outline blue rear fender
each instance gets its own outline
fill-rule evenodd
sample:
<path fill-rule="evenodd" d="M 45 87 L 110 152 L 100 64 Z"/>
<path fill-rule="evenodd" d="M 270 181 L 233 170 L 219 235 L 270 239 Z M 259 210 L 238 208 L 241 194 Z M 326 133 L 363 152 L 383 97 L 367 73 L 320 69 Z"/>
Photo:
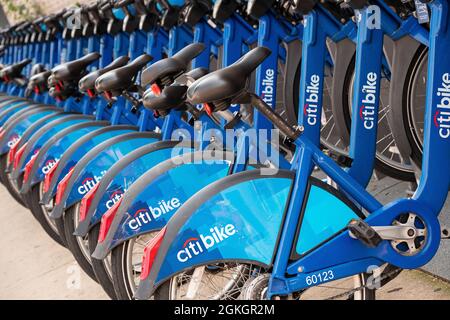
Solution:
<path fill-rule="evenodd" d="M 12 106 L 16 106 L 24 104 L 30 104 L 33 102 L 26 99 L 23 99 L 18 98 L 14 99 L 8 99 L 0 102 L 0 112 L 1 112 Z"/>
<path fill-rule="evenodd" d="M 28 180 L 24 182 L 21 191 L 22 193 L 26 193 L 31 190 L 32 187 L 44 180 L 46 172 L 60 159 L 62 155 L 72 144 L 85 135 L 106 125 L 109 122 L 92 121 L 76 124 L 63 130 L 46 142 L 39 150 L 32 166 Z"/>
<path fill-rule="evenodd" d="M 57 167 L 53 174 L 53 176 L 48 191 L 43 195 L 42 199 L 43 203 L 48 203 L 55 194 L 56 190 L 58 184 L 70 170 L 70 169 L 74 167 L 78 161 L 98 145 L 114 137 L 128 133 L 137 132 L 138 128 L 134 126 L 120 125 L 115 126 L 107 126 L 94 131 L 84 136 L 75 142 L 63 155 L 57 163 Z"/>
<path fill-rule="evenodd" d="M 40 148 L 49 140 L 57 135 L 61 132 L 70 127 L 78 124 L 88 122 L 93 120 L 93 117 L 88 117 L 84 115 L 76 114 L 69 114 L 63 113 L 58 116 L 47 123 L 40 128 L 26 141 L 21 141 L 21 145 L 24 149 L 23 154 L 20 159 L 16 168 L 12 169 L 12 178 L 17 180 L 23 171 L 24 167 L 29 161 L 33 155 L 37 153 Z M 25 142 L 27 146 L 24 146 Z"/>
<path fill-rule="evenodd" d="M 0 126 L 4 126 L 6 123 L 11 117 L 19 112 L 24 112 L 27 110 L 35 108 L 39 105 L 28 102 L 17 102 L 19 103 L 14 103 L 0 110 Z"/>
<path fill-rule="evenodd" d="M 255 264 L 267 268 L 272 265 L 294 179 L 294 172 L 283 170 L 272 176 L 263 175 L 261 170 L 257 169 L 228 176 L 204 188 L 189 199 L 168 222 L 165 233 L 152 267 L 148 276 L 145 280 L 141 280 L 137 294 L 138 299 L 151 296 L 156 288 L 166 280 L 185 270 L 201 265 L 233 260 L 245 263 Z"/>
<path fill-rule="evenodd" d="M 0 110 L 9 104 L 16 102 L 33 102 L 25 98 L 16 97 L 12 96 L 2 96 L 0 99 Z"/>
<path fill-rule="evenodd" d="M 61 116 L 63 112 L 62 108 L 58 113 L 58 111 L 47 115 L 38 120 L 29 126 L 24 132 L 20 138 L 18 143 L 16 147 L 16 151 L 20 149 L 24 144 L 28 142 L 35 133 L 41 128 L 47 124 Z M 12 161 L 6 169 L 7 173 L 12 172 Z"/>
<path fill-rule="evenodd" d="M 50 114 L 58 113 L 59 108 L 52 106 L 41 106 L 43 107 L 34 108 L 25 112 L 17 113 L 18 117 L 14 117 L 15 119 L 10 118 L 10 119 L 4 127 L 4 133 L 0 141 L 0 155 L 7 153 L 14 143 L 15 143 L 21 138 L 23 134 L 33 123 L 38 121 L 44 117 Z"/>
<path fill-rule="evenodd" d="M 65 192 L 62 196 L 61 200 L 53 209 L 50 216 L 55 219 L 61 218 L 64 214 L 64 210 L 82 199 L 82 197 L 94 187 L 102 178 L 109 168 L 125 155 L 139 148 L 144 145 L 156 142 L 160 139 L 160 135 L 152 132 L 136 132 L 122 135 L 112 138 L 104 142 L 97 146 L 87 154 L 77 163 L 73 169 L 73 173 L 67 183 Z"/>
<path fill-rule="evenodd" d="M 98 259 L 103 259 L 113 248 L 127 240 L 145 234 L 160 230 L 186 201 L 198 191 L 211 183 L 221 179 L 230 173 L 235 159 L 234 152 L 221 152 L 213 154 L 201 151 L 196 151 L 168 159 L 143 174 L 125 193 L 117 212 L 114 217 L 105 239 L 97 247 L 93 256 Z M 102 219 L 96 211 L 95 220 Z"/>
<path fill-rule="evenodd" d="M 168 159 L 175 154 L 183 154 L 188 152 L 192 152 L 195 148 L 194 142 L 190 141 L 160 141 L 142 147 L 128 154 L 111 167 L 99 182 L 95 195 L 92 200 L 85 219 L 79 223 L 76 231 L 76 235 L 85 236 L 91 227 L 99 222 L 104 213 L 123 196 L 124 192 L 129 189 L 134 182 L 147 171 L 159 163 Z"/>

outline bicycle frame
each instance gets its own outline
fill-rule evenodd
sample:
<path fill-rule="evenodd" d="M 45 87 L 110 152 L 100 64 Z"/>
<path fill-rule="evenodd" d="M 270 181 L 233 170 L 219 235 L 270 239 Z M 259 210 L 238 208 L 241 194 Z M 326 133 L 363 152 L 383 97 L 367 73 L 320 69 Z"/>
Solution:
<path fill-rule="evenodd" d="M 446 110 L 449 104 L 448 93 L 450 81 L 450 63 L 443 53 L 448 51 L 450 33 L 448 19 L 448 0 L 435 0 L 429 4 L 432 14 L 430 29 L 430 44 L 425 123 L 425 140 L 423 173 L 419 187 L 412 199 L 400 199 L 383 206 L 361 186 L 358 182 L 322 153 L 305 134 L 295 141 L 299 149 L 298 159 L 299 167 L 294 176 L 283 172 L 277 179 L 281 181 L 295 179 L 290 191 L 291 184 L 285 181 L 285 189 L 291 196 L 283 218 L 283 206 L 278 207 L 283 227 L 280 234 L 265 222 L 260 230 L 272 233 L 272 246 L 267 247 L 261 238 L 255 245 L 255 234 L 247 240 L 234 215 L 234 224 L 220 223 L 209 217 L 221 210 L 214 207 L 219 186 L 214 185 L 204 193 L 204 197 L 195 196 L 179 210 L 178 214 L 157 237 L 152 246 L 148 247 L 147 255 L 151 257 L 148 271 L 138 291 L 140 297 L 145 298 L 164 280 L 185 269 L 200 264 L 204 265 L 216 261 L 243 261 L 273 268 L 269 285 L 268 298 L 277 295 L 285 295 L 319 284 L 366 272 L 372 267 L 388 263 L 410 269 L 422 266 L 434 256 L 440 241 L 440 229 L 437 217 L 447 196 L 450 179 L 450 168 L 445 164 L 450 155 L 449 134 L 446 124 L 448 117 Z M 344 215 L 342 228 L 297 257 L 295 261 L 291 262 L 297 232 L 305 227 L 300 215 L 310 203 L 306 198 L 312 165 L 317 165 L 356 203 L 370 213 L 364 221 L 371 226 L 390 226 L 401 214 L 414 213 L 422 220 L 426 233 L 425 241 L 420 251 L 413 255 L 403 255 L 395 250 L 389 241 L 384 240 L 374 248 L 367 247 L 362 242 L 351 237 L 345 226 L 353 214 Z M 184 260 L 183 246 L 188 236 L 199 235 L 203 231 L 207 236 L 202 235 L 214 249 L 197 253 L 193 262 L 182 264 L 175 262 L 180 251 Z M 233 180 L 247 180 L 254 184 L 264 181 L 255 172 L 252 176 L 236 175 Z M 233 247 L 236 251 L 243 246 L 243 241 L 247 241 L 244 248 L 255 248 L 244 258 L 226 249 Z M 202 224 L 206 224 L 207 228 L 198 228 L 198 216 L 193 214 L 200 206 L 200 210 L 209 210 L 207 221 L 204 213 Z M 230 187 L 232 180 L 224 180 L 220 189 Z M 211 221 L 216 229 L 208 231 Z M 210 258 L 202 261 L 202 255 Z M 303 241 L 299 236 L 297 245 Z M 368 29 L 368 34 L 376 31 Z M 191 234 L 186 231 L 190 226 Z M 360 11 L 363 17 L 365 9 Z"/>
<path fill-rule="evenodd" d="M 346 191 L 371 214 L 364 220 L 371 226 L 388 226 L 400 215 L 406 213 L 416 213 L 424 222 L 427 233 L 425 246 L 417 254 L 410 256 L 402 255 L 395 251 L 388 241 L 384 241 L 374 248 L 368 248 L 357 240 L 350 238 L 348 231 L 334 237 L 298 261 L 286 266 L 284 271 L 296 277 L 289 279 L 281 276 L 281 269 L 274 269 L 270 289 L 271 295 L 283 292 L 300 290 L 309 286 L 305 277 L 324 273 L 333 274 L 333 279 L 338 279 L 367 271 L 370 266 L 379 266 L 387 262 L 399 267 L 410 269 L 417 268 L 428 262 L 434 255 L 439 247 L 440 237 L 440 227 L 437 218 L 446 199 L 450 180 L 450 170 L 445 162 L 450 155 L 450 145 L 447 139 L 448 133 L 445 127 L 445 110 L 448 105 L 448 91 L 450 63 L 442 53 L 448 50 L 450 35 L 448 16 L 449 9 L 447 0 L 435 0 L 429 4 L 432 12 L 430 27 L 430 44 L 428 73 L 424 139 L 424 155 L 423 172 L 419 186 L 412 199 L 400 199 L 383 206 L 364 190 L 359 190 L 350 185 L 351 180 L 340 171 L 330 172 L 336 170 L 333 163 L 320 161 L 322 169 L 333 177 L 340 187 Z M 318 162 L 318 152 L 309 146 L 306 147 L 310 150 L 310 161 Z M 336 250 L 334 254 L 325 258 L 325 254 L 330 254 L 331 250 Z M 345 254 L 338 246 L 345 249 Z"/>
<path fill-rule="evenodd" d="M 206 187 L 186 202 L 171 219 L 152 245 L 147 248 L 142 279 L 138 294 L 138 298 L 148 298 L 153 289 L 162 281 L 183 269 L 198 265 L 206 259 L 210 261 L 221 261 L 226 260 L 227 255 L 232 255 L 234 260 L 256 263 L 266 267 L 272 265 L 276 243 L 280 243 L 279 248 L 292 237 L 292 242 L 297 235 L 297 224 L 293 223 L 292 216 L 299 214 L 304 194 L 312 189 L 315 193 L 327 187 L 318 183 L 320 188 L 312 187 L 309 179 L 313 166 L 313 162 L 307 162 L 303 146 L 297 145 L 298 151 L 294 158 L 292 167 L 297 173 L 282 171 L 273 177 L 261 177 L 257 171 L 233 175 Z M 367 184 L 373 169 L 373 160 L 375 153 L 376 129 L 378 110 L 382 58 L 382 30 L 369 30 L 366 26 L 371 13 L 367 9 L 360 12 L 358 25 L 356 77 L 353 104 L 363 107 L 353 109 L 353 120 L 352 135 L 359 138 L 352 140 L 350 154 L 356 158 L 347 174 L 355 184 L 361 183 L 361 190 Z M 303 40 L 300 106 L 304 109 L 299 121 L 304 129 L 301 139 L 307 140 L 309 145 L 318 150 L 320 127 L 317 120 L 321 114 L 321 95 L 326 55 L 325 38 L 330 37 L 337 42 L 342 33 L 332 16 L 320 6 L 316 6 L 315 10 L 304 17 L 305 25 Z M 203 252 L 203 258 L 199 256 L 192 258 L 194 262 L 180 261 L 172 258 L 174 248 L 179 248 L 181 238 L 186 242 L 180 246 L 185 248 L 190 236 L 198 239 L 203 230 L 195 221 L 199 212 L 211 216 L 205 226 L 221 226 L 228 225 L 223 220 L 235 221 L 239 226 L 240 236 L 234 240 L 247 244 L 241 253 L 233 253 L 227 246 L 215 248 L 211 253 Z M 321 194 L 320 203 L 330 201 L 344 210 L 343 216 L 357 217 L 358 210 L 347 201 L 342 201 L 342 195 L 331 193 Z M 245 190 L 258 188 L 258 198 L 255 202 L 240 198 L 224 196 L 230 189 L 246 195 Z M 226 209 L 221 206 L 213 207 L 222 195 L 233 205 Z M 257 239 L 263 250 L 248 250 L 248 245 Z M 290 258 L 292 253 L 290 244 L 288 252 L 285 247 L 281 252 Z M 220 218 L 220 213 L 228 209 L 231 217 Z M 355 150 L 360 147 L 360 143 L 364 143 L 364 154 Z M 343 170 L 328 157 L 327 161 L 333 163 L 333 168 Z M 381 58 L 366 62 L 372 54 Z M 252 227 L 247 224 L 257 220 L 259 224 Z M 284 206 L 290 197 L 290 207 Z M 245 224 L 255 235 L 246 231 Z M 269 206 L 270 210 L 261 209 L 265 206 Z M 227 244 L 232 244 L 233 240 L 228 240 Z M 363 161 L 367 161 L 367 165 L 362 165 Z M 190 226 L 190 232 L 184 228 Z M 360 175 L 360 180 L 353 179 Z M 272 228 L 270 232 L 264 228 Z M 160 245 L 160 250 L 154 249 Z M 282 224 L 285 229 L 281 232 Z M 168 245 L 167 239 L 173 246 Z M 240 206 L 239 201 L 245 203 Z M 265 204 L 260 207 L 259 202 Z M 332 223 L 338 223 L 337 219 Z"/>
<path fill-rule="evenodd" d="M 168 190 L 177 190 L 171 193 L 171 197 L 176 199 L 181 204 L 197 191 L 219 178 L 232 173 L 245 170 L 250 158 L 257 159 L 254 152 L 258 153 L 250 142 L 250 150 L 243 142 L 246 138 L 245 134 L 233 150 L 238 150 L 236 160 L 232 153 L 226 153 L 225 157 L 220 154 L 213 156 L 207 152 L 202 156 L 202 152 L 195 152 L 168 160 L 148 171 L 141 177 L 127 190 L 122 203 L 118 204 L 108 212 L 102 221 L 101 230 L 101 238 L 93 257 L 100 259 L 105 258 L 109 251 L 124 241 L 141 235 L 159 230 L 163 227 L 172 215 L 176 213 L 176 209 L 154 219 L 147 219 L 147 222 L 138 228 L 128 227 L 131 223 L 135 223 L 134 214 L 149 212 L 150 208 L 161 199 L 166 200 Z M 302 25 L 295 30 L 276 19 L 274 15 L 270 13 L 261 18 L 258 44 L 266 46 L 272 49 L 272 55 L 258 68 L 257 73 L 258 84 L 257 91 L 263 93 L 269 93 L 273 91 L 267 89 L 267 81 L 262 81 L 267 75 L 276 74 L 274 67 L 280 54 L 279 43 L 283 40 L 287 42 L 292 41 L 302 34 Z M 91 217 L 95 211 L 104 211 L 103 204 L 118 184 L 112 181 L 110 188 L 111 192 L 105 193 L 101 201 L 102 207 L 97 207 L 98 199 L 97 195 L 93 200 L 87 216 Z M 267 129 L 267 120 L 261 121 L 262 117 L 256 112 L 255 119 L 256 129 Z M 267 95 L 264 100 L 271 104 L 275 96 Z M 285 168 L 291 167 L 280 163 L 280 167 Z M 196 161 L 205 158 L 205 163 Z M 184 181 L 190 181 L 189 186 L 185 185 Z M 80 233 L 81 235 L 85 226 L 82 226 Z M 159 185 L 164 185 L 163 190 Z"/>

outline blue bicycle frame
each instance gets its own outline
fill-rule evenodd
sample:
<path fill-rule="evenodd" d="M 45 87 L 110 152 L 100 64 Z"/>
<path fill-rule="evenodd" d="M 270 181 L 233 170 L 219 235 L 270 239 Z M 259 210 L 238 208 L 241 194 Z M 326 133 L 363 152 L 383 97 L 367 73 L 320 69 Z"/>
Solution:
<path fill-rule="evenodd" d="M 389 263 L 402 268 L 417 268 L 429 261 L 435 254 L 440 242 L 440 229 L 437 217 L 446 199 L 450 180 L 450 170 L 445 162 L 450 155 L 449 134 L 446 124 L 448 117 L 446 110 L 449 105 L 450 63 L 444 54 L 449 48 L 448 0 L 435 0 L 429 4 L 432 11 L 429 41 L 430 45 L 426 103 L 423 174 L 418 188 L 412 199 L 400 199 L 383 206 L 372 196 L 347 172 L 343 170 L 317 148 L 307 135 L 303 134 L 295 142 L 299 150 L 297 155 L 298 169 L 295 174 L 283 173 L 270 184 L 256 174 L 252 177 L 235 177 L 256 186 L 259 193 L 264 191 L 264 185 L 283 187 L 272 198 L 290 199 L 287 206 L 277 206 L 281 230 L 264 221 L 247 239 L 243 227 L 250 227 L 256 221 L 246 221 L 241 226 L 235 217 L 243 215 L 237 207 L 227 213 L 234 218 L 234 225 L 224 219 L 213 231 L 205 231 L 220 221 L 210 217 L 221 211 L 216 200 L 231 197 L 223 190 L 206 190 L 202 196 L 194 197 L 180 209 L 176 217 L 170 221 L 166 230 L 159 235 L 151 254 L 157 254 L 147 280 L 140 286 L 140 297 L 147 297 L 161 282 L 186 268 L 215 261 L 244 261 L 273 267 L 269 287 L 268 298 L 277 295 L 286 295 L 312 286 L 366 272 L 371 267 Z M 389 226 L 401 216 L 407 214 L 414 214 L 422 224 L 415 229 L 418 236 L 425 236 L 419 250 L 412 255 L 400 253 L 387 239 L 370 248 L 350 234 L 346 228 L 348 222 L 358 217 L 361 212 L 330 192 L 325 192 L 320 200 L 334 205 L 321 209 L 313 200 L 321 193 L 311 192 L 310 173 L 315 164 L 332 179 L 345 194 L 369 213 L 364 221 L 370 226 Z M 215 248 L 202 253 L 187 259 L 187 252 L 182 249 L 187 236 L 194 236 L 186 231 L 190 228 L 204 233 L 201 239 L 215 239 L 208 242 L 208 248 Z M 323 240 L 320 231 L 315 229 L 318 218 L 327 221 L 327 217 L 334 217 L 327 226 L 330 232 Z M 269 243 L 257 236 L 262 230 L 271 234 L 273 242 Z M 364 32 L 371 37 L 381 35 L 380 30 L 368 29 Z M 206 224 L 207 228 L 200 228 L 197 220 L 201 216 L 196 214 L 205 210 L 209 213 L 202 215 L 202 225 Z M 233 191 L 233 183 L 224 179 L 221 187 Z M 241 255 L 228 249 L 238 250 L 242 246 L 252 252 Z M 362 22 L 368 17 L 367 8 L 359 11 Z M 368 59 L 363 64 L 372 64 L 374 59 Z M 313 12 L 305 18 L 309 20 L 314 18 Z M 339 208 L 337 219 L 334 208 Z M 310 241 L 311 236 L 320 242 Z M 327 213 L 332 206 L 333 214 Z M 220 197 L 215 196 L 220 191 Z"/>

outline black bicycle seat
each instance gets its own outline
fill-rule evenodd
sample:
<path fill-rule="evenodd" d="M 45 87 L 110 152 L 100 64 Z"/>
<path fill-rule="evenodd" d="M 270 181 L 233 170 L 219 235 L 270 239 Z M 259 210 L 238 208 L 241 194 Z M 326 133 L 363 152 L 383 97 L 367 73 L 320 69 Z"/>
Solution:
<path fill-rule="evenodd" d="M 155 94 L 155 92 L 151 89 L 146 91 L 143 97 L 143 105 L 148 109 L 160 112 L 161 111 L 166 111 L 172 109 L 177 109 L 184 106 L 186 102 L 186 93 L 188 88 L 187 82 L 192 82 L 202 77 L 208 73 L 208 70 L 205 68 L 197 68 L 183 75 L 181 81 L 178 81 L 172 85 L 165 87 L 159 94 Z"/>
<path fill-rule="evenodd" d="M 143 97 L 143 104 L 145 108 L 156 111 L 164 111 L 172 109 L 176 109 L 181 107 L 185 104 L 186 100 L 186 93 L 188 88 L 186 85 L 174 84 L 175 85 L 168 86 L 163 89 L 160 94 L 156 95 L 152 92 L 150 92 Z"/>
<path fill-rule="evenodd" d="M 96 91 L 100 93 L 108 91 L 113 93 L 124 90 L 128 88 L 133 85 L 135 78 L 141 69 L 147 65 L 153 58 L 147 54 L 143 54 L 131 62 L 127 65 L 114 70 L 108 72 L 99 77 L 96 81 L 95 84 Z"/>
<path fill-rule="evenodd" d="M 183 23 L 193 27 L 204 17 L 208 15 L 212 9 L 212 5 L 210 0 L 191 0 L 189 1 L 185 1 L 185 5 L 182 11 Z"/>
<path fill-rule="evenodd" d="M 247 14 L 251 16 L 256 19 L 258 19 L 265 14 L 274 5 L 275 1 L 276 0 L 249 0 L 247 4 Z"/>
<path fill-rule="evenodd" d="M 367 6 L 370 5 L 369 1 L 365 0 L 348 0 L 344 2 L 352 8 L 358 10 L 362 9 Z"/>
<path fill-rule="evenodd" d="M 200 67 L 195 69 L 194 69 L 184 74 L 177 79 L 177 83 L 181 83 L 185 84 L 189 86 L 197 80 L 203 77 L 209 73 L 209 69 Z"/>
<path fill-rule="evenodd" d="M 7 66 L 0 71 L 0 77 L 1 77 L 8 81 L 13 79 L 16 78 L 22 77 L 22 72 L 25 67 L 33 61 L 30 59 L 24 59 L 18 63 L 8 66 Z"/>
<path fill-rule="evenodd" d="M 122 56 L 116 59 L 104 68 L 94 71 L 83 77 L 79 82 L 79 88 L 81 92 L 88 92 L 88 90 L 90 90 L 94 91 L 95 89 L 95 82 L 99 77 L 108 72 L 121 67 L 125 66 L 128 62 L 130 57 L 126 56 Z"/>
<path fill-rule="evenodd" d="M 49 69 L 48 71 L 44 71 L 40 73 L 38 73 L 32 76 L 29 81 L 29 86 L 32 87 L 37 86 L 35 85 L 40 85 L 42 84 L 47 85 L 49 76 L 50 78 L 51 72 Z"/>
<path fill-rule="evenodd" d="M 213 12 L 212 16 L 215 21 L 220 23 L 224 23 L 227 19 L 235 13 L 239 6 L 236 0 L 216 0 L 213 7 Z"/>
<path fill-rule="evenodd" d="M 227 102 L 227 104 L 247 91 L 250 75 L 259 65 L 262 61 L 270 55 L 271 51 L 265 47 L 257 47 L 246 54 L 233 64 L 228 67 L 215 71 L 201 78 L 193 83 L 189 88 L 187 95 L 188 101 L 193 104 L 210 103 L 217 105 L 222 105 L 222 102 Z"/>
<path fill-rule="evenodd" d="M 57 80 L 55 78 L 51 73 L 50 75 L 47 80 L 47 83 L 48 87 L 53 87 L 57 84 Z M 51 72 L 51 70 L 49 71 Z"/>
<path fill-rule="evenodd" d="M 99 59 L 102 56 L 98 53 L 94 52 L 90 53 L 79 59 L 62 64 L 52 69 L 52 74 L 56 80 L 62 81 L 66 81 L 77 80 L 83 75 L 89 65 Z"/>
<path fill-rule="evenodd" d="M 168 85 L 172 83 L 174 79 L 184 73 L 188 69 L 190 62 L 204 50 L 205 46 L 201 43 L 195 43 L 187 46 L 171 57 L 157 61 L 142 72 L 141 79 L 141 86 L 147 86 L 154 83 Z"/>
<path fill-rule="evenodd" d="M 318 2 L 318 0 L 294 0 L 294 10 L 299 14 L 300 14 L 304 15 L 309 13 L 315 6 Z"/>
<path fill-rule="evenodd" d="M 47 83 L 48 79 L 51 74 L 51 71 L 47 70 L 49 71 L 44 71 L 40 73 L 38 73 L 32 76 L 29 81 L 27 86 L 27 90 L 26 94 L 28 95 L 34 92 L 37 94 L 39 94 L 47 90 Z"/>
<path fill-rule="evenodd" d="M 44 65 L 39 63 L 38 64 L 34 64 L 31 69 L 30 76 L 30 77 L 45 71 L 47 71 Z"/>

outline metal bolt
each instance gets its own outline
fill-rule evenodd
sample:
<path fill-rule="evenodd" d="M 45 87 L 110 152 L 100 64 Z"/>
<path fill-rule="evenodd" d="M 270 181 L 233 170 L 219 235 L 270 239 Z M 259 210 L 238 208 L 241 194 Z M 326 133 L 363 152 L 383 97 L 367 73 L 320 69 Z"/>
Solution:
<path fill-rule="evenodd" d="M 411 237 L 415 235 L 415 230 L 411 228 L 411 230 L 410 228 L 407 232 L 408 236 L 412 236 Z"/>

